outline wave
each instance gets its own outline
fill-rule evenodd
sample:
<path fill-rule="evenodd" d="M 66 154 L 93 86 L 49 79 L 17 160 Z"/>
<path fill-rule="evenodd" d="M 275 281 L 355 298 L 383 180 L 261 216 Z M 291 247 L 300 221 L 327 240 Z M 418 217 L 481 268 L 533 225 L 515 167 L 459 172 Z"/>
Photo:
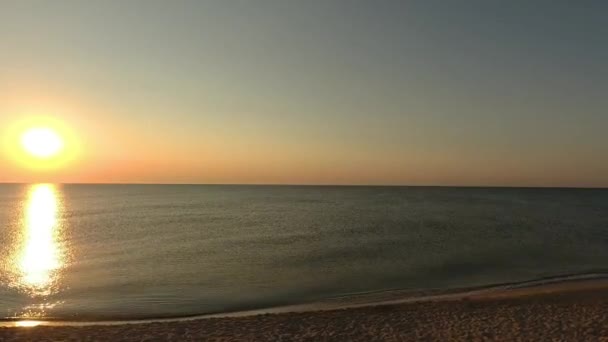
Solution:
<path fill-rule="evenodd" d="M 20 322 L 28 321 L 36 325 L 63 326 L 112 325 L 179 321 L 231 317 L 240 317 L 264 314 L 275 314 L 291 312 L 303 312 L 348 309 L 370 306 L 379 306 L 432 301 L 460 300 L 481 295 L 509 295 L 509 291 L 523 289 L 541 289 L 550 285 L 573 284 L 578 282 L 601 281 L 608 280 L 608 270 L 600 270 L 591 272 L 548 276 L 519 282 L 505 283 L 471 287 L 448 289 L 408 290 L 399 289 L 349 294 L 313 302 L 261 308 L 246 308 L 224 312 L 205 313 L 183 316 L 161 317 L 146 317 L 117 319 L 98 319 L 85 317 L 77 320 L 54 319 L 46 316 L 44 320 L 29 319 L 25 320 L 19 317 L 0 319 L 0 327 L 6 327 L 19 326 Z"/>

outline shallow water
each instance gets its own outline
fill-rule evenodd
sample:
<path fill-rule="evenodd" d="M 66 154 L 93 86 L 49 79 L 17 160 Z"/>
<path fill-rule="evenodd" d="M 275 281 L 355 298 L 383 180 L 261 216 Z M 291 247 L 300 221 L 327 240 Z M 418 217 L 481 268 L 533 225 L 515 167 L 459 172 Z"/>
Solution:
<path fill-rule="evenodd" d="M 0 318 L 32 318 L 75 320 L 126 319 L 181 316 L 261 308 L 309 302 L 357 293 L 401 289 L 409 290 L 448 289 L 532 280 L 550 276 L 605 271 L 608 267 L 608 190 L 407 187 L 218 186 L 165 185 L 0 185 Z"/>

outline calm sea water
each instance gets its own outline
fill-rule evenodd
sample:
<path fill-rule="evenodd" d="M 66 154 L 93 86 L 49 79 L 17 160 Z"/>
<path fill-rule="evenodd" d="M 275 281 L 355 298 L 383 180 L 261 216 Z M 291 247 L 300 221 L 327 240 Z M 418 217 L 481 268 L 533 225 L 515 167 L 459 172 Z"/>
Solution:
<path fill-rule="evenodd" d="M 179 316 L 260 308 L 310 302 L 357 293 L 401 289 L 409 290 L 448 289 L 532 280 L 551 276 L 603 271 L 608 269 L 608 190 L 402 187 L 215 186 L 129 185 L 0 185 L 0 319 L 35 318 L 75 320 L 126 319 Z"/>

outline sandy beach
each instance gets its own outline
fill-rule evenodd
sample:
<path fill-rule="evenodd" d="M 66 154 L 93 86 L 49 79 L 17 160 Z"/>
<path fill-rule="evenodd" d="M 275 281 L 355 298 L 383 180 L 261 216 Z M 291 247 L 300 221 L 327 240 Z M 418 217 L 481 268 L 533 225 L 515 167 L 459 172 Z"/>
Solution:
<path fill-rule="evenodd" d="M 350 341 L 481 340 L 513 341 L 522 340 L 608 341 L 608 282 L 595 280 L 570 282 L 533 287 L 468 294 L 441 299 L 414 302 L 361 306 L 352 308 L 303 312 L 264 314 L 240 317 L 221 317 L 179 321 L 113 325 L 11 327 L 0 328 L 0 341 L 153 341 L 164 340 L 187 341 Z"/>

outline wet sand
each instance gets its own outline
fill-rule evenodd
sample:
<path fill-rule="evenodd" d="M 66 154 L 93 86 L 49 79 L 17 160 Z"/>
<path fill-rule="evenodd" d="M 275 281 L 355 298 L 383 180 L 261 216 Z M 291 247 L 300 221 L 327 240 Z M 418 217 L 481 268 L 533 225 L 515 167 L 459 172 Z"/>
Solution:
<path fill-rule="evenodd" d="M 182 341 L 404 341 L 430 340 L 445 341 L 451 340 L 468 341 L 496 340 L 501 341 L 557 340 L 562 341 L 608 341 L 608 281 L 578 281 L 527 288 L 475 293 L 441 299 L 412 302 L 362 306 L 343 309 L 303 312 L 264 314 L 240 317 L 226 317 L 179 321 L 113 325 L 12 327 L 0 328 L 0 341 L 157 341 L 161 340 Z"/>

